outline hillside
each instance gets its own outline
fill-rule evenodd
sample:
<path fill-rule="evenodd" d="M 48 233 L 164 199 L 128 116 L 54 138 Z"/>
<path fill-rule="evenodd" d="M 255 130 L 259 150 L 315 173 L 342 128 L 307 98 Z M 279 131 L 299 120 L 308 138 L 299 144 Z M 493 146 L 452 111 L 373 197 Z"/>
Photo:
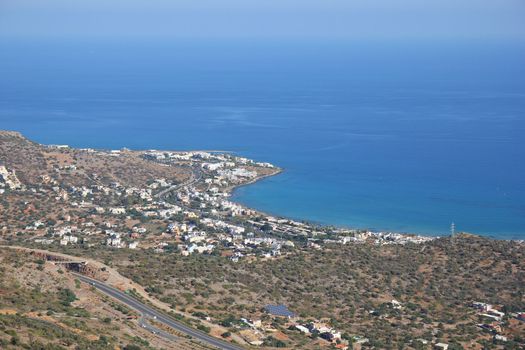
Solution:
<path fill-rule="evenodd" d="M 67 249 L 69 253 L 82 254 L 106 261 L 122 273 L 147 288 L 156 297 L 171 304 L 175 309 L 193 313 L 205 313 L 218 323 L 245 318 L 263 320 L 267 325 L 281 330 L 290 344 L 302 344 L 300 348 L 315 349 L 315 342 L 305 343 L 298 330 L 288 330 L 288 321 L 270 318 L 262 309 L 267 304 L 285 304 L 303 320 L 313 319 L 322 320 L 347 334 L 358 334 L 371 340 L 367 346 L 378 349 L 417 348 L 416 339 L 454 344 L 456 349 L 482 349 L 493 343 L 492 334 L 481 329 L 477 324 L 491 321 L 482 317 L 471 303 L 478 301 L 496 305 L 498 309 L 511 313 L 525 310 L 523 286 L 525 280 L 524 245 L 506 241 L 498 241 L 464 234 L 453 239 L 447 238 L 439 239 L 423 245 L 385 246 L 361 245 L 333 246 L 323 250 L 300 250 L 276 260 L 255 260 L 233 263 L 219 256 L 197 256 L 185 258 L 177 255 L 159 255 L 141 251 L 131 252 L 83 251 L 79 249 Z M 525 334 L 525 324 L 509 317 L 505 322 L 504 335 L 519 342 Z M 508 342 L 506 347 L 491 345 L 496 348 L 519 349 L 519 345 Z M 399 302 L 399 307 L 391 305 L 392 300 Z M 232 324 L 232 332 L 238 330 Z"/>
<path fill-rule="evenodd" d="M 61 267 L 30 255 L 24 252 L 0 248 L 0 349 L 45 349 L 54 350 L 69 349 L 112 350 L 116 348 L 133 350 L 142 349 L 171 349 L 174 345 L 155 336 L 138 325 L 138 314 L 102 295 L 86 284 L 81 283 Z M 206 349 L 182 337 L 176 346 L 181 349 Z"/>
<path fill-rule="evenodd" d="M 83 150 L 60 146 L 46 146 L 38 144 L 27 139 L 18 132 L 6 131 L 0 131 L 0 164 L 4 164 L 6 168 L 15 171 L 21 182 L 27 185 L 34 185 L 43 183 L 56 182 L 62 185 L 81 186 L 87 186 L 95 184 L 108 186 L 113 183 L 118 183 L 127 186 L 144 186 L 155 179 L 164 177 L 168 181 L 181 182 L 189 178 L 190 173 L 186 167 L 167 167 L 151 162 L 147 162 L 135 152 L 125 150 L 116 152 L 103 152 L 90 149 Z"/>
<path fill-rule="evenodd" d="M 0 132 L 0 244 L 21 246 L 88 258 L 92 269 L 78 270 L 102 281 L 112 283 L 110 271 L 128 278 L 121 290 L 139 296 L 177 317 L 193 328 L 241 345 L 247 349 L 283 347 L 290 349 L 431 349 L 444 343 L 450 349 L 521 349 L 525 344 L 525 297 L 523 291 L 525 276 L 525 246 L 523 242 L 496 240 L 465 234 L 442 238 L 331 227 L 277 217 L 247 208 L 229 200 L 232 189 L 281 172 L 278 167 L 227 153 L 209 152 L 101 150 L 39 145 L 14 132 Z M 36 343 L 47 343 L 68 348 L 94 341 L 100 349 L 131 344 L 145 348 L 184 348 L 163 336 L 154 337 L 139 326 L 139 321 L 126 319 L 131 312 L 81 284 L 64 267 L 1 249 L 3 332 L 0 338 L 5 346 Z M 198 347 L 184 340 L 183 346 Z M 31 329 L 37 329 L 36 336 L 30 336 Z M 52 340 L 43 336 L 52 332 Z"/>

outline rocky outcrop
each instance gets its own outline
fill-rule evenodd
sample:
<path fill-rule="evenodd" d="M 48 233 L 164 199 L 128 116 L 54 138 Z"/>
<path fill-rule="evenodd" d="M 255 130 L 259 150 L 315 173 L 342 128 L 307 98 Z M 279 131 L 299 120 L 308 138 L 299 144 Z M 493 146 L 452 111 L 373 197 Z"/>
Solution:
<path fill-rule="evenodd" d="M 25 138 L 21 133 L 16 131 L 0 130 L 0 138 L 16 138 L 25 139 Z"/>
<path fill-rule="evenodd" d="M 22 184 L 16 175 L 15 171 L 9 171 L 4 165 L 0 164 L 0 188 L 8 188 L 12 190 L 18 189 L 22 189 Z"/>

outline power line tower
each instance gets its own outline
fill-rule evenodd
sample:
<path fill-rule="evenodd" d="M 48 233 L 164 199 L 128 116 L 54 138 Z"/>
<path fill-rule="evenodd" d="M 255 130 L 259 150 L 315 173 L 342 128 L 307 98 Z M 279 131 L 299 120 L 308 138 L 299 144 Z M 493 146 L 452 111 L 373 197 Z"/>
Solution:
<path fill-rule="evenodd" d="M 451 233 L 451 237 L 454 237 L 455 235 L 455 223 L 453 222 L 452 221 L 450 229 Z"/>

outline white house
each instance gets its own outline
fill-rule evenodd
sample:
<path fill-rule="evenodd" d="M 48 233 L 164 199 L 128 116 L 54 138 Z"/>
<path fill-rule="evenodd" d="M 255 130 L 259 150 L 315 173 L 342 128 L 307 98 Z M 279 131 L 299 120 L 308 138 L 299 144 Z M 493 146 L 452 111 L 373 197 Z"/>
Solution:
<path fill-rule="evenodd" d="M 109 210 L 111 214 L 118 215 L 124 214 L 126 213 L 126 209 L 123 207 L 118 207 L 116 208 L 110 208 Z"/>

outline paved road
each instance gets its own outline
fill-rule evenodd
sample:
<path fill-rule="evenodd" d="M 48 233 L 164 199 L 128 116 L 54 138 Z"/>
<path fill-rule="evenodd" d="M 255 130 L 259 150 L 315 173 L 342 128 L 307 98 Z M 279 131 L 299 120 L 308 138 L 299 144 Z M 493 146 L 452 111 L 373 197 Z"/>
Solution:
<path fill-rule="evenodd" d="M 149 323 L 147 321 L 143 315 L 138 321 L 139 325 L 146 330 L 150 331 L 152 333 L 161 337 L 176 342 L 174 341 L 181 340 L 176 336 L 174 335 L 164 331 L 158 328 L 153 326 Z"/>
<path fill-rule="evenodd" d="M 199 331 L 179 322 L 159 311 L 146 305 L 122 292 L 99 281 L 79 274 L 73 273 L 77 278 L 83 282 L 90 284 L 105 294 L 117 299 L 118 301 L 139 312 L 145 317 L 154 319 L 158 322 L 168 326 L 175 330 L 190 336 L 207 344 L 222 350 L 243 350 L 243 348 L 221 340 L 211 336 L 203 332 Z M 168 333 L 159 330 L 141 321 L 139 323 L 147 329 L 170 340 L 174 340 L 173 336 L 169 337 L 164 336 Z"/>
<path fill-rule="evenodd" d="M 163 199 L 164 196 L 170 192 L 177 191 L 185 187 L 187 187 L 201 180 L 202 176 L 202 171 L 198 170 L 191 169 L 192 173 L 191 178 L 187 181 L 181 184 L 170 186 L 169 188 L 165 189 L 154 195 L 155 198 L 158 198 Z"/>

